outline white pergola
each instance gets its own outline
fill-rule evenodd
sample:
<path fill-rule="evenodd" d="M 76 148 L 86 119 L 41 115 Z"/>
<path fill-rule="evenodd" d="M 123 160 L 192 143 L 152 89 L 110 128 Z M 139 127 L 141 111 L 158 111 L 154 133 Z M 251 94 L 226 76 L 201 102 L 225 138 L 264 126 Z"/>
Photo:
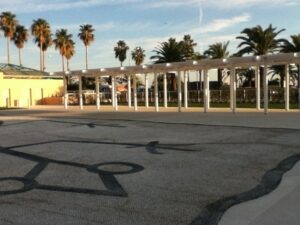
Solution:
<path fill-rule="evenodd" d="M 53 73 L 64 77 L 64 106 L 67 110 L 68 106 L 67 77 L 76 76 L 79 78 L 79 105 L 82 110 L 83 107 L 82 77 L 90 77 L 95 78 L 96 90 L 96 108 L 100 110 L 100 95 L 99 88 L 101 76 L 112 76 L 112 104 L 115 110 L 118 111 L 118 101 L 116 87 L 116 76 L 128 74 L 128 107 L 132 107 L 131 98 L 131 86 L 133 89 L 133 97 L 134 109 L 138 111 L 137 100 L 136 74 L 143 75 L 145 79 L 145 107 L 149 107 L 148 89 L 149 85 L 148 74 L 154 74 L 155 111 L 159 112 L 159 101 L 157 75 L 164 72 L 164 107 L 168 107 L 167 102 L 167 82 L 166 73 L 172 71 L 177 72 L 178 98 L 178 112 L 181 112 L 182 106 L 182 93 L 181 82 L 183 74 L 184 86 L 184 107 L 188 108 L 187 83 L 188 80 L 187 75 L 189 71 L 201 71 L 204 75 L 204 112 L 209 112 L 209 107 L 210 97 L 209 78 L 208 71 L 214 69 L 221 69 L 225 68 L 230 70 L 230 108 L 232 112 L 236 112 L 236 69 L 241 68 L 255 68 L 256 105 L 256 109 L 260 111 L 260 96 L 261 90 L 259 68 L 264 67 L 263 80 L 264 102 L 264 113 L 268 113 L 268 82 L 267 78 L 268 70 L 268 66 L 275 65 L 285 65 L 285 110 L 289 111 L 289 82 L 290 78 L 289 73 L 289 64 L 300 64 L 300 53 L 287 53 L 267 55 L 243 57 L 235 57 L 220 59 L 204 59 L 200 60 L 161 64 L 156 64 L 136 66 L 108 68 L 104 68 L 84 70 L 78 70 Z M 131 84 L 131 76 L 133 76 L 133 84 Z"/>

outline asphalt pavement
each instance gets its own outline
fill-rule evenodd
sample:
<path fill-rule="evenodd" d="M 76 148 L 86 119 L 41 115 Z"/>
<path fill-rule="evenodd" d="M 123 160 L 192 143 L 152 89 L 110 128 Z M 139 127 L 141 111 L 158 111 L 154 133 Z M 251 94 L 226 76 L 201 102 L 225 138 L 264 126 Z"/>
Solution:
<path fill-rule="evenodd" d="M 299 203 L 300 113 L 273 112 L 267 115 L 260 112 L 242 112 L 234 114 L 227 112 L 213 112 L 209 113 L 195 112 L 140 112 L 125 111 L 121 112 L 88 110 L 77 110 L 48 107 L 25 110 L 0 110 L 0 225 L 35 225 L 45 224 L 54 225 L 60 224 L 69 225 L 111 225 L 167 225 L 262 224 L 295 224 L 299 219 Z"/>

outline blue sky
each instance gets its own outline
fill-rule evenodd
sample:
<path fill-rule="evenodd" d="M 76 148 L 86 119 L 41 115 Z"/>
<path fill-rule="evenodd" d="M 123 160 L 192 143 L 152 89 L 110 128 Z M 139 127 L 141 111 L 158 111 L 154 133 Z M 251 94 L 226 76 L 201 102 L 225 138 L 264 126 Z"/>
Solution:
<path fill-rule="evenodd" d="M 54 34 L 56 29 L 65 28 L 72 34 L 76 43 L 76 53 L 70 63 L 71 69 L 84 69 L 84 47 L 82 43 L 77 37 L 79 26 L 87 23 L 92 24 L 95 29 L 95 41 L 89 49 L 89 68 L 111 67 L 119 66 L 119 62 L 114 58 L 113 48 L 118 40 L 123 40 L 131 47 L 124 65 L 134 65 L 129 54 L 136 46 L 140 46 L 146 50 L 146 58 L 145 63 L 151 63 L 150 58 L 153 54 L 152 50 L 162 42 L 173 36 L 178 40 L 182 39 L 184 34 L 190 34 L 197 44 L 196 51 L 202 52 L 207 49 L 208 45 L 218 42 L 230 41 L 230 50 L 233 54 L 239 41 L 234 38 L 245 28 L 255 26 L 259 24 L 265 27 L 271 23 L 279 29 L 286 28 L 280 37 L 289 38 L 290 35 L 300 33 L 300 0 L 294 0 L 54 0 L 50 1 L 42 0 L 0 0 L 0 10 L 5 11 L 10 11 L 16 14 L 19 22 L 29 28 L 34 19 L 43 18 L 49 22 Z M 39 50 L 30 39 L 22 51 L 23 57 L 23 66 L 39 69 Z M 61 59 L 58 52 L 52 47 L 46 52 L 46 70 L 52 72 L 61 70 Z M 0 40 L 0 62 L 6 62 L 6 42 L 2 34 Z M 12 63 L 18 64 L 17 48 L 11 43 Z"/>

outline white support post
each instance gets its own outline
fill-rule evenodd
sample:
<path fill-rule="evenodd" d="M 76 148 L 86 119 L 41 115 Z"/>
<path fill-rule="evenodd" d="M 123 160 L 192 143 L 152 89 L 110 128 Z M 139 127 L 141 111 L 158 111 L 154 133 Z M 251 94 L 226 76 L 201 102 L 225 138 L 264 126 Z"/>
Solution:
<path fill-rule="evenodd" d="M 128 91 L 127 89 L 128 97 L 127 95 L 128 101 L 128 107 L 131 108 L 132 107 L 131 96 L 131 75 L 128 75 Z"/>
<path fill-rule="evenodd" d="M 146 108 L 149 108 L 149 87 L 148 89 L 149 85 L 148 74 L 145 74 L 145 104 Z"/>
<path fill-rule="evenodd" d="M 298 89 L 298 108 L 300 111 L 300 64 L 297 65 L 298 75 L 298 83 L 297 81 Z"/>
<path fill-rule="evenodd" d="M 182 104 L 182 97 L 181 82 L 181 73 L 179 70 L 177 73 L 177 81 L 178 97 L 178 112 L 181 112 Z"/>
<path fill-rule="evenodd" d="M 167 74 L 165 73 L 163 77 L 164 77 L 164 84 L 163 82 L 164 86 L 164 107 L 167 108 L 168 106 L 168 101 L 167 96 L 168 92 L 167 87 Z"/>
<path fill-rule="evenodd" d="M 159 110 L 159 106 L 158 91 L 158 84 L 157 77 L 157 73 L 154 73 L 154 84 L 155 88 L 154 86 L 155 98 L 155 111 L 158 112 Z"/>
<path fill-rule="evenodd" d="M 96 89 L 96 107 L 98 111 L 100 108 L 100 91 L 99 93 L 100 86 L 99 77 L 97 76 L 95 77 Z"/>
<path fill-rule="evenodd" d="M 264 65 L 264 72 L 263 77 L 264 85 L 263 83 L 264 88 L 263 86 L 264 90 L 264 114 L 267 114 L 268 112 L 268 86 L 267 71 L 267 65 Z"/>
<path fill-rule="evenodd" d="M 234 91 L 234 79 L 233 81 L 234 77 L 232 72 L 232 68 L 231 67 L 230 76 L 230 108 L 232 112 L 233 110 L 234 94 L 233 95 Z"/>
<path fill-rule="evenodd" d="M 261 87 L 260 80 L 260 73 L 259 66 L 256 66 L 255 71 L 255 78 L 256 94 L 256 108 L 259 112 L 261 103 L 260 98 L 260 90 L 261 92 L 260 85 Z"/>
<path fill-rule="evenodd" d="M 68 98 L 67 83 L 67 78 L 65 75 L 64 80 L 64 108 L 67 109 L 68 109 Z"/>
<path fill-rule="evenodd" d="M 231 105 L 231 109 L 234 114 L 236 111 L 236 89 L 237 91 L 236 84 L 236 75 L 235 71 L 236 72 L 234 67 L 232 67 L 230 72 L 231 86 L 231 101 L 230 99 Z"/>
<path fill-rule="evenodd" d="M 137 89 L 136 78 L 136 74 L 134 74 L 133 77 L 133 85 L 134 99 L 134 110 L 137 111 L 138 110 L 137 105 Z"/>
<path fill-rule="evenodd" d="M 285 90 L 284 88 L 285 92 L 285 110 L 288 111 L 289 111 L 290 107 L 289 102 L 290 97 L 289 99 L 290 92 L 289 83 L 290 79 L 289 70 L 289 66 L 287 63 L 285 66 Z"/>
<path fill-rule="evenodd" d="M 200 102 L 200 94 L 202 90 L 202 71 L 198 70 L 197 71 L 198 77 L 199 87 L 197 84 L 197 102 L 201 103 Z"/>
<path fill-rule="evenodd" d="M 83 99 L 82 84 L 82 78 L 83 77 L 79 76 L 79 101 L 80 109 L 83 109 Z"/>
<path fill-rule="evenodd" d="M 184 74 L 184 106 L 186 110 L 188 107 L 188 72 L 185 71 Z"/>
<path fill-rule="evenodd" d="M 209 85 L 209 80 L 208 71 L 206 68 L 204 71 L 204 112 L 207 113 L 209 109 L 210 93 L 209 95 L 210 90 Z"/>
<path fill-rule="evenodd" d="M 115 76 L 111 76 L 111 98 L 113 109 L 115 106 Z"/>
<path fill-rule="evenodd" d="M 118 100 L 117 85 L 117 80 L 115 76 L 114 83 L 114 99 L 115 111 L 118 111 Z"/>

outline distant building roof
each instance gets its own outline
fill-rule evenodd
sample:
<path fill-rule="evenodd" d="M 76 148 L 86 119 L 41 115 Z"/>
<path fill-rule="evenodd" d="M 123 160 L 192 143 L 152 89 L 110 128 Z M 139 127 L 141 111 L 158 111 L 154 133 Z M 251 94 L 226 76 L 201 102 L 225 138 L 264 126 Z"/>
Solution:
<path fill-rule="evenodd" d="M 49 76 L 49 74 L 48 73 L 33 69 L 25 67 L 12 64 L 8 64 L 0 63 L 0 71 L 3 72 L 4 75 L 18 75 L 39 76 Z"/>

